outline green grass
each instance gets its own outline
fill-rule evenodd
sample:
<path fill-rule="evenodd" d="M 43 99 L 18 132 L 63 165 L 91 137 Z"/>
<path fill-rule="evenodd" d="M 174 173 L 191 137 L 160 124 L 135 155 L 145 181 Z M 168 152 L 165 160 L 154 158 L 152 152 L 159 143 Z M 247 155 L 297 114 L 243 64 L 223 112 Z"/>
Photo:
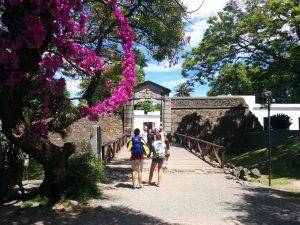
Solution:
<path fill-rule="evenodd" d="M 273 178 L 272 177 L 271 183 L 272 181 L 272 185 L 277 186 L 282 185 L 286 185 L 291 183 L 297 180 L 296 178 L 285 177 L 275 178 L 277 177 Z M 262 175 L 260 179 L 260 182 L 265 185 L 268 185 L 269 179 L 268 180 L 268 175 Z"/>
<path fill-rule="evenodd" d="M 39 164 L 36 160 L 32 159 L 30 159 L 29 163 L 28 172 L 28 176 L 29 180 L 43 180 L 44 178 L 44 171 L 42 165 Z"/>
<path fill-rule="evenodd" d="M 21 206 L 23 208 L 29 208 L 33 206 L 34 202 L 35 201 L 30 200 L 26 200 L 28 201 L 23 202 Z"/>
<path fill-rule="evenodd" d="M 38 206 L 40 206 L 44 207 L 49 205 L 50 203 L 50 202 L 49 198 L 48 198 L 44 196 L 38 196 L 32 199 L 28 200 L 27 200 L 23 202 L 21 207 L 24 208 L 28 208 L 32 207 L 36 202 Z"/>
<path fill-rule="evenodd" d="M 272 166 L 272 185 L 283 185 L 291 183 L 296 180 L 300 178 L 300 135 L 289 137 L 289 138 L 283 142 L 276 144 L 272 146 L 272 158 L 271 162 Z M 268 157 L 268 148 L 261 148 L 238 155 L 226 155 L 225 160 L 226 163 L 230 163 L 236 166 L 242 166 L 250 169 L 254 168 L 258 168 L 263 175 L 267 175 L 269 170 Z M 268 176 L 262 176 L 261 181 L 264 184 L 268 184 Z"/>

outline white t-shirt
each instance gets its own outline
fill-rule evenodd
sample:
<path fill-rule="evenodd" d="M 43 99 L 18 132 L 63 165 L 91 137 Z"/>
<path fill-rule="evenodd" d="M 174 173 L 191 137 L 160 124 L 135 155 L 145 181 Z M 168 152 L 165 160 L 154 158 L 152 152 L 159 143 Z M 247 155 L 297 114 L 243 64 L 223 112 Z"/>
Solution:
<path fill-rule="evenodd" d="M 147 140 L 148 132 L 143 130 L 142 129 L 141 136 L 146 143 L 147 143 Z"/>
<path fill-rule="evenodd" d="M 158 133 L 161 135 L 161 141 L 165 142 L 166 136 L 166 134 L 164 130 Z"/>

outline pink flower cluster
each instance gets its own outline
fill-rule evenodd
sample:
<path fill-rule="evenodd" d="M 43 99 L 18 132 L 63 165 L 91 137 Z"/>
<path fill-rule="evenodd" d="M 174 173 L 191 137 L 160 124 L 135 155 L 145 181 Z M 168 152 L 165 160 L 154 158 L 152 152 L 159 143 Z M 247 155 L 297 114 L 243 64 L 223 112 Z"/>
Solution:
<path fill-rule="evenodd" d="M 119 8 L 117 8 L 117 4 L 116 0 L 110 0 L 109 3 L 111 4 L 114 11 L 114 14 L 119 24 L 119 30 L 118 34 L 120 38 L 121 38 L 123 42 L 122 47 L 125 53 L 125 55 L 122 60 L 121 65 L 123 69 L 122 74 L 124 77 L 120 82 L 118 87 L 114 90 L 111 97 L 107 99 L 95 106 L 90 108 L 81 109 L 79 112 L 80 116 L 85 116 L 89 113 L 89 120 L 97 120 L 101 114 L 110 112 L 116 110 L 119 106 L 127 103 L 132 96 L 135 79 L 136 76 L 135 71 L 135 64 L 134 53 L 132 48 L 134 37 L 128 22 L 128 19 L 124 17 L 121 13 Z"/>
<path fill-rule="evenodd" d="M 32 95 L 36 96 L 42 99 L 43 103 L 34 122 L 35 130 L 41 134 L 47 133 L 47 119 L 55 114 L 55 107 L 50 106 L 54 104 L 65 104 L 63 93 L 66 83 L 63 78 L 57 79 L 54 76 L 64 59 L 71 59 L 81 68 L 91 75 L 100 70 L 107 70 L 107 69 L 100 57 L 96 55 L 93 51 L 73 42 L 78 35 L 86 33 L 85 24 L 87 20 L 87 14 L 81 13 L 78 23 L 72 17 L 72 12 L 79 12 L 82 8 L 82 0 L 50 0 L 46 1 L 36 0 L 27 1 L 17 0 L 6 0 L 13 8 L 23 12 L 18 20 L 14 20 L 14 30 L 9 30 L 10 34 L 5 36 L 0 36 L 0 68 L 4 68 L 7 79 L 4 79 L 4 84 L 8 87 L 12 87 L 22 85 L 26 78 L 25 74 L 22 70 L 21 62 L 23 59 L 20 53 L 24 48 L 33 49 L 44 49 L 45 41 L 49 41 L 49 33 L 51 36 L 49 46 L 42 55 L 42 60 L 39 64 L 39 70 L 34 79 L 31 79 L 32 89 Z M 125 53 L 122 63 L 123 70 L 122 74 L 124 77 L 120 82 L 119 87 L 114 90 L 112 96 L 108 99 L 91 108 L 86 107 L 79 109 L 78 114 L 83 117 L 88 115 L 91 120 L 98 119 L 99 115 L 117 109 L 120 105 L 125 104 L 132 95 L 135 78 L 135 63 L 134 54 L 132 50 L 133 38 L 134 37 L 127 20 L 121 13 L 117 5 L 116 0 L 110 0 L 109 3 L 114 10 L 114 14 L 119 24 L 119 36 L 123 42 L 122 47 Z"/>

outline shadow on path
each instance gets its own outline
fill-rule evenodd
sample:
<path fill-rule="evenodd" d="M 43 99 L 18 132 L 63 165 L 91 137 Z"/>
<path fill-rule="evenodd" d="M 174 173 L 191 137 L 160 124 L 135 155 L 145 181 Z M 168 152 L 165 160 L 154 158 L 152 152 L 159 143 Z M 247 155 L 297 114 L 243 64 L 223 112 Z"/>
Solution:
<path fill-rule="evenodd" d="M 112 184 L 122 182 L 122 183 L 127 182 L 131 179 L 131 169 L 107 169 L 107 184 Z"/>
<path fill-rule="evenodd" d="M 53 210 L 45 208 L 36 207 L 32 208 L 21 209 L 16 206 L 8 205 L 10 206 L 0 206 L 0 224 L 11 225 L 24 225 L 33 224 L 56 225 L 60 224 L 89 225 L 101 225 L 99 224 L 108 225 L 127 225 L 129 224 L 146 225 L 154 224 L 171 225 L 171 224 L 149 215 L 143 213 L 139 211 L 136 211 L 126 207 L 114 206 L 107 208 L 99 206 L 95 208 L 85 207 L 74 210 L 70 212 L 59 210 Z"/>
<path fill-rule="evenodd" d="M 283 192 L 262 187 L 245 187 L 248 194 L 241 195 L 242 201 L 238 202 L 234 205 L 230 203 L 225 203 L 226 207 L 230 210 L 238 212 L 241 212 L 241 215 L 234 218 L 228 218 L 229 222 L 233 220 L 238 221 L 242 224 L 261 225 L 300 225 L 300 199 L 296 198 L 292 198 L 288 196 Z"/>

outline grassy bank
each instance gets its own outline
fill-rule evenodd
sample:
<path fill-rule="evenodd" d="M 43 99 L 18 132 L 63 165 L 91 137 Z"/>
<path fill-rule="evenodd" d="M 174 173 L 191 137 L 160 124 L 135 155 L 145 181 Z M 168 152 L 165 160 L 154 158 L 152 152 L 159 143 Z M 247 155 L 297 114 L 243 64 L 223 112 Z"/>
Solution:
<path fill-rule="evenodd" d="M 282 142 L 272 146 L 272 184 L 275 186 L 279 186 L 289 184 L 299 179 L 300 179 L 300 135 L 296 135 L 288 138 Z M 226 163 L 231 163 L 237 166 L 242 166 L 250 169 L 255 168 L 259 169 L 263 175 L 261 179 L 261 183 L 268 183 L 267 175 L 269 170 L 268 157 L 268 148 L 261 148 L 238 155 L 226 155 Z M 300 186 L 299 189 L 300 192 Z"/>

